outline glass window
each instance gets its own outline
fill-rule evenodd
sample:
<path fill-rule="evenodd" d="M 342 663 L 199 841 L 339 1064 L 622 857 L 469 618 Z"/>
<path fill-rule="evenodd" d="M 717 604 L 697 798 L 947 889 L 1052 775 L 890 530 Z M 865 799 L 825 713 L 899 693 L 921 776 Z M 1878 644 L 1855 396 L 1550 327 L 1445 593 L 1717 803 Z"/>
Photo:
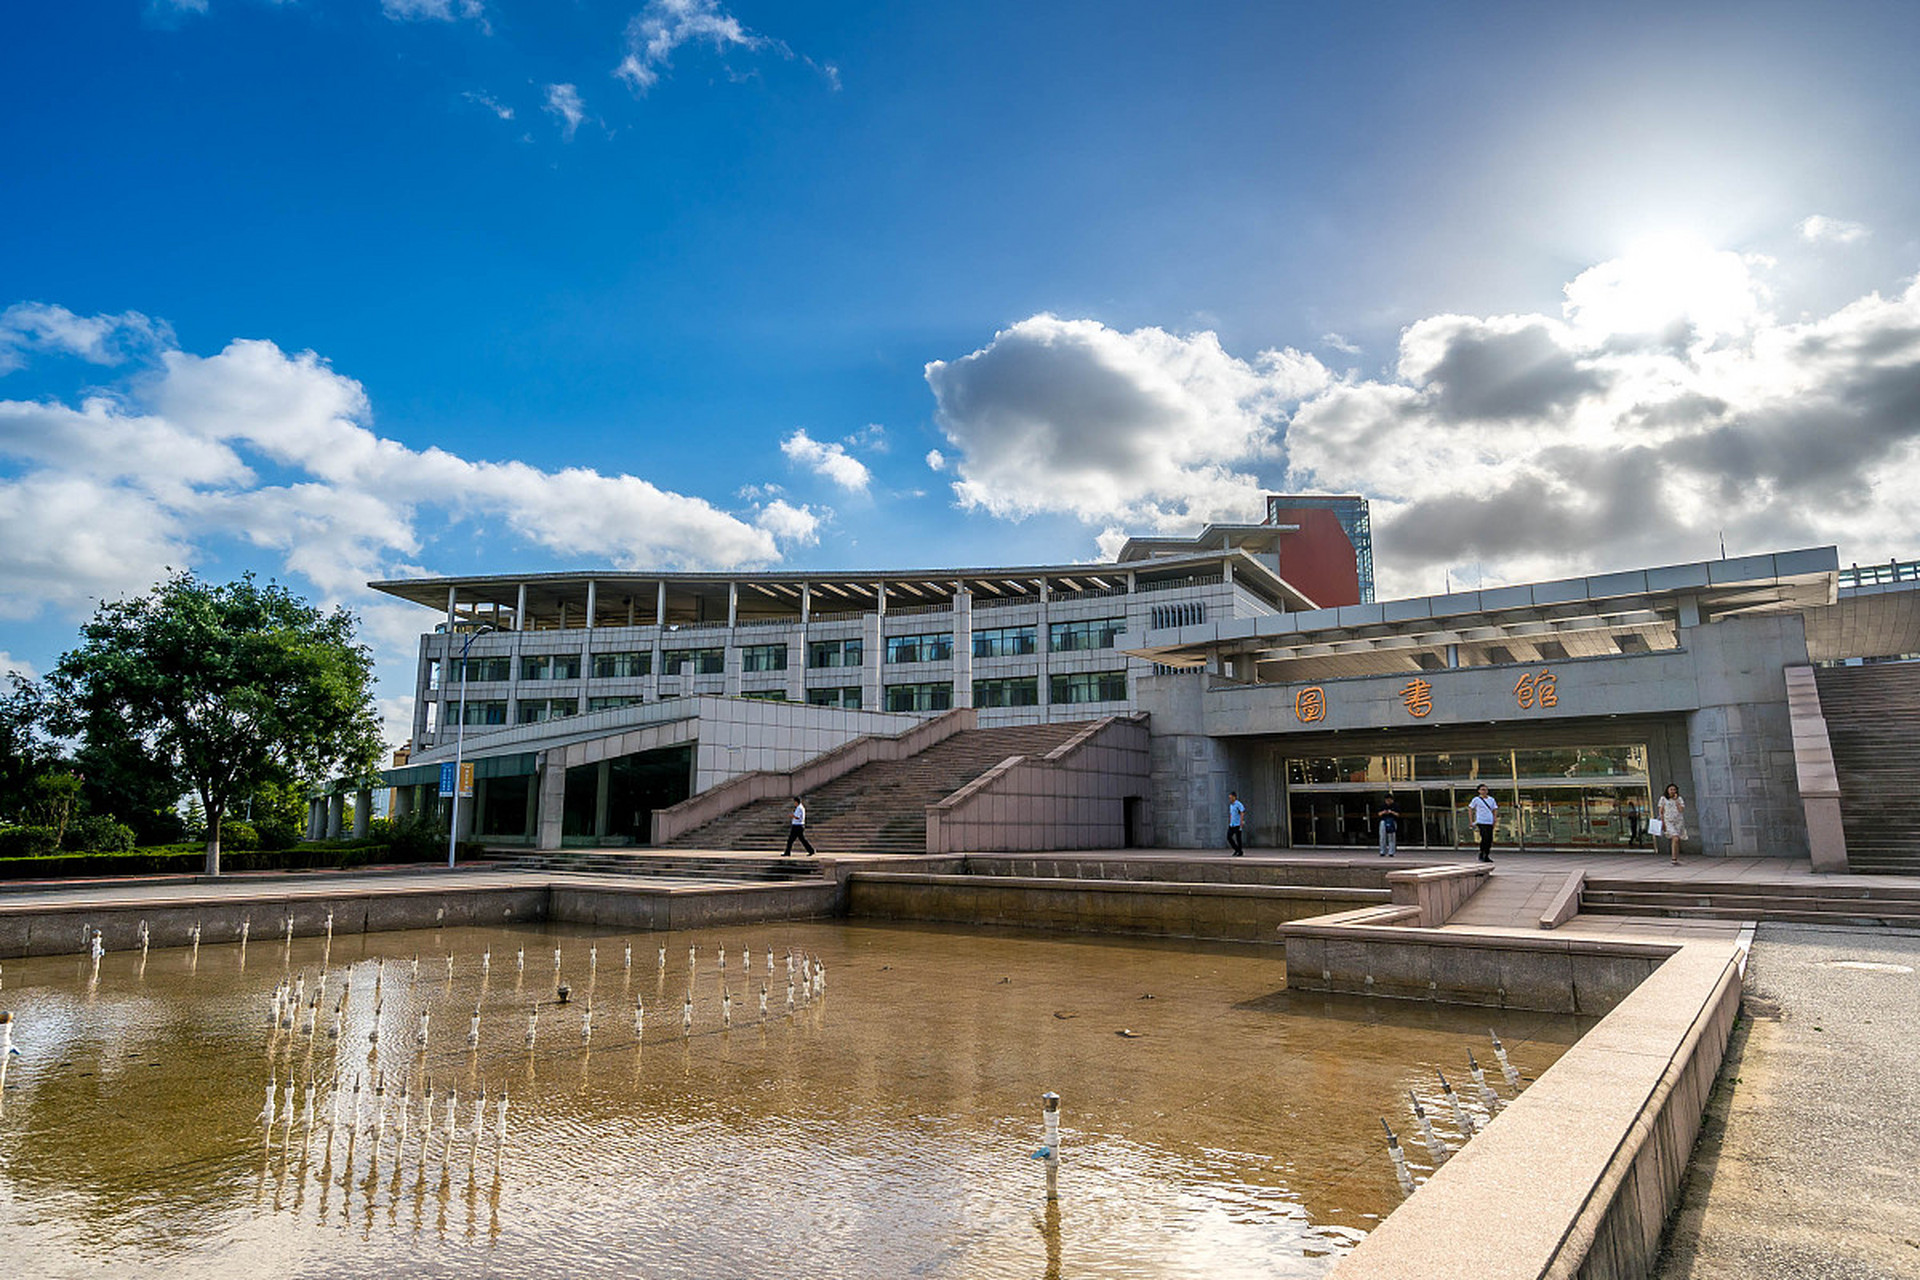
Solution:
<path fill-rule="evenodd" d="M 442 667 L 441 660 L 437 658 L 432 658 L 427 660 L 427 690 L 437 690 L 440 686 Z"/>
<path fill-rule="evenodd" d="M 725 650 L 718 648 L 670 650 L 662 651 L 662 675 L 693 674 L 699 675 L 723 674 L 725 670 Z"/>
<path fill-rule="evenodd" d="M 1125 618 L 1105 618 L 1099 619 L 1054 623 L 1050 625 L 1050 648 L 1054 651 L 1067 651 L 1109 649 L 1114 648 L 1118 636 L 1125 630 Z"/>
<path fill-rule="evenodd" d="M 507 704 L 505 700 L 469 700 L 465 705 L 464 723 L 468 725 L 503 725 L 507 723 Z M 459 704 L 455 702 L 452 706 L 452 716 L 456 719 L 460 718 Z"/>
<path fill-rule="evenodd" d="M 950 682 L 928 682 L 912 684 L 890 685 L 885 687 L 885 710 L 892 712 L 945 711 L 952 707 L 952 686 Z"/>
<path fill-rule="evenodd" d="M 949 660 L 952 656 L 952 633 L 925 633 L 921 634 L 886 637 L 886 663 L 916 663 Z"/>
<path fill-rule="evenodd" d="M 526 681 L 579 679 L 582 661 L 577 653 L 556 655 L 536 655 L 523 657 L 521 678 Z"/>
<path fill-rule="evenodd" d="M 1037 628 L 1034 624 L 975 630 L 972 634 L 972 653 L 975 658 L 984 658 L 1031 655 L 1037 652 Z"/>
<path fill-rule="evenodd" d="M 577 714 L 578 699 L 535 699 L 520 701 L 518 708 L 518 723 L 534 723 Z"/>
<path fill-rule="evenodd" d="M 1050 703 L 1061 704 L 1126 701 L 1127 696 L 1127 681 L 1125 671 L 1055 674 L 1050 677 Z"/>
<path fill-rule="evenodd" d="M 1038 676 L 977 680 L 973 682 L 973 701 L 975 707 L 997 707 L 1034 706 L 1039 704 Z"/>
<path fill-rule="evenodd" d="M 622 696 L 596 697 L 588 699 L 588 711 L 593 712 L 617 709 L 643 703 L 644 699 L 638 695 Z"/>
<path fill-rule="evenodd" d="M 782 689 L 774 689 L 772 690 L 753 690 L 743 691 L 740 696 L 745 699 L 754 700 L 777 701 L 787 701 L 786 692 Z"/>
<path fill-rule="evenodd" d="M 651 651 L 633 651 L 595 654 L 592 661 L 592 673 L 594 679 L 611 679 L 644 677 L 651 672 Z"/>
<path fill-rule="evenodd" d="M 859 666 L 863 664 L 863 640 L 857 638 L 853 639 L 808 642 L 807 651 L 807 666 L 812 669 Z"/>
<path fill-rule="evenodd" d="M 465 680 L 472 682 L 505 682 L 511 678 L 511 659 L 506 656 L 487 657 L 470 656 L 462 663 L 456 660 L 455 666 L 461 668 Z"/>
<path fill-rule="evenodd" d="M 860 686 L 847 686 L 845 687 L 811 688 L 806 691 L 806 700 L 810 705 L 834 707 L 845 709 L 862 709 L 862 690 Z"/>
<path fill-rule="evenodd" d="M 787 665 L 787 646 L 784 642 L 742 647 L 742 670 L 748 672 L 777 671 L 785 670 Z"/>

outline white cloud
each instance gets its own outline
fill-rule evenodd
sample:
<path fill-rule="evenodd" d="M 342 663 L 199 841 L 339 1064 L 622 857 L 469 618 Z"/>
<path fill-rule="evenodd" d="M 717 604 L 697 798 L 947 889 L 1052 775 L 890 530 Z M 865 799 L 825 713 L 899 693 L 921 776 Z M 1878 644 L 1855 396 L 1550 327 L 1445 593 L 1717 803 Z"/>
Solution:
<path fill-rule="evenodd" d="M 746 29 L 737 19 L 720 9 L 717 0 L 650 0 L 645 9 L 631 19 L 625 33 L 626 53 L 614 72 L 637 93 L 644 93 L 657 83 L 676 50 L 689 43 L 710 45 L 719 54 L 733 47 L 753 52 L 774 43 Z M 837 84 L 838 75 L 835 70 L 830 78 Z"/>
<path fill-rule="evenodd" d="M 1851 244 L 1866 239 L 1871 233 L 1863 223 L 1814 214 L 1800 221 L 1797 229 L 1805 240 L 1815 243 Z"/>
<path fill-rule="evenodd" d="M 0 310 L 0 375 L 24 367 L 31 353 L 44 352 L 73 355 L 98 365 L 114 365 L 145 356 L 173 341 L 170 329 L 134 311 L 82 317 L 61 306 L 25 301 Z"/>
<path fill-rule="evenodd" d="M 775 499 L 765 504 L 756 517 L 756 525 L 783 542 L 796 545 L 817 543 L 820 520 L 808 506 L 791 504 L 781 499 Z"/>
<path fill-rule="evenodd" d="M 1292 350 L 1263 352 L 1250 362 L 1226 354 L 1211 331 L 1181 336 L 1154 327 L 1123 333 L 1091 320 L 1069 320 L 1042 313 L 1001 331 L 986 347 L 951 362 L 931 362 L 925 372 L 936 399 L 936 420 L 957 454 L 942 457 L 961 477 L 952 486 L 962 506 L 1013 519 L 1040 513 L 1067 513 L 1090 523 L 1118 522 L 1159 530 L 1188 528 L 1211 521 L 1258 519 L 1264 485 L 1250 468 L 1276 460 L 1287 404 L 1327 383 L 1327 372 L 1315 358 Z"/>
<path fill-rule="evenodd" d="M 743 517 L 636 477 L 576 468 L 547 472 L 520 462 L 468 459 L 438 448 L 419 450 L 376 434 L 364 389 L 313 352 L 288 354 L 269 341 L 237 340 L 210 357 L 172 349 L 114 396 L 95 395 L 79 403 L 0 401 L 0 618 L 85 614 L 97 600 L 143 591 L 172 568 L 198 567 L 218 539 L 235 539 L 269 551 L 280 571 L 301 576 L 325 603 L 348 603 L 360 612 L 384 662 L 410 686 L 413 642 L 423 624 L 420 610 L 365 593 L 368 579 L 417 575 L 431 536 L 462 528 L 505 532 L 525 546 L 622 569 L 735 569 L 777 561 L 784 547 L 815 542 L 821 518 L 811 509 L 772 498 Z"/>
<path fill-rule="evenodd" d="M 449 22 L 466 19 L 486 24 L 485 7 L 481 0 L 381 0 L 381 8 L 384 15 L 396 21 L 442 21 Z"/>
<path fill-rule="evenodd" d="M 481 91 L 465 91 L 461 96 L 465 100 L 485 108 L 490 111 L 503 121 L 513 120 L 515 114 L 513 108 L 498 101 L 491 96 Z"/>
<path fill-rule="evenodd" d="M 1362 348 L 1352 343 L 1337 332 L 1329 332 L 1321 336 L 1320 341 L 1322 345 L 1348 355 L 1358 355 L 1362 353 Z"/>
<path fill-rule="evenodd" d="M 0 677 L 16 673 L 24 679 L 33 680 L 38 679 L 38 672 L 31 664 L 22 659 L 15 659 L 7 652 L 0 649 Z"/>
<path fill-rule="evenodd" d="M 938 448 L 928 450 L 925 456 L 925 462 L 929 469 L 936 471 L 941 471 L 945 469 L 947 461 L 944 455 Z"/>
<path fill-rule="evenodd" d="M 1373 496 L 1377 559 L 1386 593 L 1436 590 L 1440 569 L 1479 565 L 1487 582 L 1716 555 L 1723 530 L 1731 551 L 1835 542 L 1848 560 L 1910 554 L 1920 542 L 1920 514 L 1910 500 L 1913 476 L 1920 475 L 1920 283 L 1889 299 L 1873 293 L 1821 319 L 1785 324 L 1766 311 L 1768 260 L 1701 249 L 1700 254 L 1598 264 L 1568 286 L 1562 316 L 1431 317 L 1406 328 L 1394 378 L 1337 382 L 1299 405 L 1286 432 L 1292 486 L 1358 490 Z"/>
<path fill-rule="evenodd" d="M 571 141 L 585 117 L 585 110 L 581 97 L 573 84 L 548 84 L 546 88 L 546 103 L 544 110 L 561 118 L 564 140 Z"/>
<path fill-rule="evenodd" d="M 843 488 L 853 492 L 866 492 L 872 475 L 866 466 L 848 453 L 841 443 L 823 443 L 812 440 L 804 429 L 797 429 L 781 443 L 781 450 L 790 461 L 806 467 Z"/>

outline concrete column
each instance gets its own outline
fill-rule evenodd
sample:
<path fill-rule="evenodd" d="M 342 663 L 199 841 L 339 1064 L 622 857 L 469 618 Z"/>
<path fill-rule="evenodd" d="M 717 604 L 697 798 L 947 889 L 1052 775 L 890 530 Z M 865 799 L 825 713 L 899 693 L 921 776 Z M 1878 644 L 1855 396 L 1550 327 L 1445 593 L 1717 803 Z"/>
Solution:
<path fill-rule="evenodd" d="M 309 798 L 306 831 L 306 840 L 318 840 L 323 837 L 325 828 L 325 801 L 315 798 Z"/>
<path fill-rule="evenodd" d="M 592 630 L 596 624 L 597 612 L 597 580 L 589 579 L 587 583 L 587 597 L 585 621 L 586 630 Z"/>
<path fill-rule="evenodd" d="M 565 601 L 562 601 L 559 606 L 558 628 L 562 630 L 567 629 L 568 607 Z"/>
<path fill-rule="evenodd" d="M 352 833 L 354 840 L 366 839 L 370 833 L 370 826 L 372 806 L 372 787 L 362 786 L 355 789 L 354 797 L 354 810 L 352 822 Z"/>
<path fill-rule="evenodd" d="M 342 838 L 344 819 L 345 798 L 343 793 L 333 792 L 326 799 L 327 810 L 325 838 L 329 840 L 337 840 Z"/>
<path fill-rule="evenodd" d="M 882 614 L 876 613 L 863 617 L 863 666 L 861 676 L 863 710 L 883 710 L 882 696 L 884 649 Z"/>
<path fill-rule="evenodd" d="M 1036 633 L 1038 701 L 1041 707 L 1051 707 L 1050 665 L 1051 661 L 1050 618 L 1050 587 L 1044 578 L 1038 582 L 1040 601 Z M 1046 719 L 1052 720 L 1051 710 L 1044 713 Z"/>
<path fill-rule="evenodd" d="M 389 794 L 389 820 L 393 822 L 405 821 L 412 814 L 412 787 L 392 787 Z"/>
<path fill-rule="evenodd" d="M 972 642 L 972 597 L 962 584 L 956 584 L 953 613 L 953 705 L 957 707 L 973 707 L 972 682 L 973 665 Z"/>
<path fill-rule="evenodd" d="M 886 614 L 887 596 L 885 582 L 876 583 L 876 613 L 878 617 L 884 618 Z"/>
<path fill-rule="evenodd" d="M 527 606 L 527 588 L 525 583 L 520 583 L 517 587 L 514 631 L 528 630 L 528 622 L 526 614 Z"/>
<path fill-rule="evenodd" d="M 804 626 L 794 628 L 789 634 L 787 640 L 788 645 L 785 687 L 788 701 L 804 702 L 805 649 L 805 630 Z"/>
<path fill-rule="evenodd" d="M 739 697 L 742 685 L 742 653 L 739 645 L 734 642 L 734 633 L 729 630 L 726 647 L 723 652 L 724 664 L 724 679 L 723 690 L 726 697 Z"/>
<path fill-rule="evenodd" d="M 611 760 L 602 760 L 597 767 L 597 786 L 594 833 L 595 837 L 605 837 L 608 833 L 610 777 Z"/>
<path fill-rule="evenodd" d="M 1230 585 L 1233 581 L 1234 566 L 1231 559 L 1223 559 L 1222 564 L 1222 581 Z"/>
<path fill-rule="evenodd" d="M 656 627 L 653 635 L 647 683 L 644 695 L 651 701 L 658 700 L 663 649 L 664 627 Z"/>
<path fill-rule="evenodd" d="M 637 618 L 636 603 L 633 596 L 629 595 L 626 599 L 627 610 L 626 627 L 631 628 L 637 625 Z"/>
<path fill-rule="evenodd" d="M 522 673 L 522 637 L 516 632 L 510 647 L 507 704 L 507 723 L 510 725 L 519 723 L 520 688 Z"/>
<path fill-rule="evenodd" d="M 738 608 L 739 598 L 737 582 L 730 582 L 728 584 L 727 616 L 727 625 L 729 629 L 736 628 L 738 620 Z"/>
<path fill-rule="evenodd" d="M 457 594 L 457 587 L 450 585 L 448 588 L 446 618 L 448 633 L 451 634 L 456 622 Z"/>
<path fill-rule="evenodd" d="M 811 596 L 810 585 L 803 583 L 801 587 L 800 600 L 800 619 L 803 627 L 810 622 L 810 614 Z"/>
<path fill-rule="evenodd" d="M 561 756 L 551 753 L 540 753 L 537 766 L 537 802 L 534 829 L 536 847 L 543 850 L 561 848 L 565 797 L 565 771 L 560 762 Z"/>

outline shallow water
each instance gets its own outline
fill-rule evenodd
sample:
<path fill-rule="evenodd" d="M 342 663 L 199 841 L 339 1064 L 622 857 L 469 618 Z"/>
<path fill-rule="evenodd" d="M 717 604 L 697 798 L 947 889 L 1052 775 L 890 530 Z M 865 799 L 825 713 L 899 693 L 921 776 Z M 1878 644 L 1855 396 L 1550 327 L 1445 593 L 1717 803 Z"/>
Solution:
<path fill-rule="evenodd" d="M 1377 1117 L 1395 1125 L 1418 1177 L 1427 1167 L 1405 1098 L 1416 1089 L 1443 1135 L 1457 1141 L 1433 1068 L 1465 1087 L 1470 1049 L 1505 1095 L 1486 1032 L 1491 1023 L 1528 1079 L 1547 1068 L 1583 1028 L 1575 1019 L 1287 992 L 1278 949 L 872 924 L 779 923 L 690 932 L 618 934 L 560 925 L 378 934 L 104 956 L 6 961 L 0 1005 L 17 1016 L 0 1110 L 0 1255 L 19 1276 L 141 1275 L 818 1277 L 1318 1276 L 1400 1200 Z M 315 1035 L 268 1025 L 275 984 L 303 973 L 310 999 L 323 966 L 328 978 Z M 1039 1096 L 1051 1088 L 1063 1097 L 1058 1204 L 1046 1202 Z M 786 1004 L 786 952 L 822 961 L 826 992 Z M 352 991 L 337 1042 L 327 1032 L 348 972 Z M 382 957 L 380 1040 L 372 1045 L 375 958 Z M 554 945 L 573 1003 L 555 1005 Z M 260 1120 L 269 1077 L 278 1085 L 272 1129 Z M 415 1048 L 420 1009 L 432 1013 L 426 1051 Z M 448 1090 L 458 1091 L 458 1132 L 446 1132 Z M 541 1001 L 536 1044 L 526 1047 L 528 1008 Z M 481 1043 L 466 1045 L 474 1005 L 482 1007 Z M 423 1090 L 431 1079 L 436 1107 L 423 1135 Z M 282 1115 L 289 1077 L 298 1086 L 291 1126 Z M 473 1141 L 474 1101 L 487 1096 L 480 1141 Z M 503 1141 L 495 1123 L 501 1093 L 511 1096 Z M 371 1085 L 386 1073 L 384 1124 Z M 722 1025 L 722 989 L 733 996 L 731 1029 Z M 592 1004 L 592 1041 L 582 1043 L 582 1011 Z"/>

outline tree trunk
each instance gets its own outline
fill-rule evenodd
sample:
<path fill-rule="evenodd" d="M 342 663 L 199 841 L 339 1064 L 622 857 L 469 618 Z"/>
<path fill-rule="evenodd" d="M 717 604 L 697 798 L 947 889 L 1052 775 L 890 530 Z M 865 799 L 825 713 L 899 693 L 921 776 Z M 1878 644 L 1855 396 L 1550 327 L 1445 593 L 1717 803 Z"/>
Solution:
<path fill-rule="evenodd" d="M 222 813 L 221 808 L 202 802 L 206 816 L 207 828 L 206 859 L 205 874 L 211 877 L 217 877 L 220 873 L 220 833 Z"/>

